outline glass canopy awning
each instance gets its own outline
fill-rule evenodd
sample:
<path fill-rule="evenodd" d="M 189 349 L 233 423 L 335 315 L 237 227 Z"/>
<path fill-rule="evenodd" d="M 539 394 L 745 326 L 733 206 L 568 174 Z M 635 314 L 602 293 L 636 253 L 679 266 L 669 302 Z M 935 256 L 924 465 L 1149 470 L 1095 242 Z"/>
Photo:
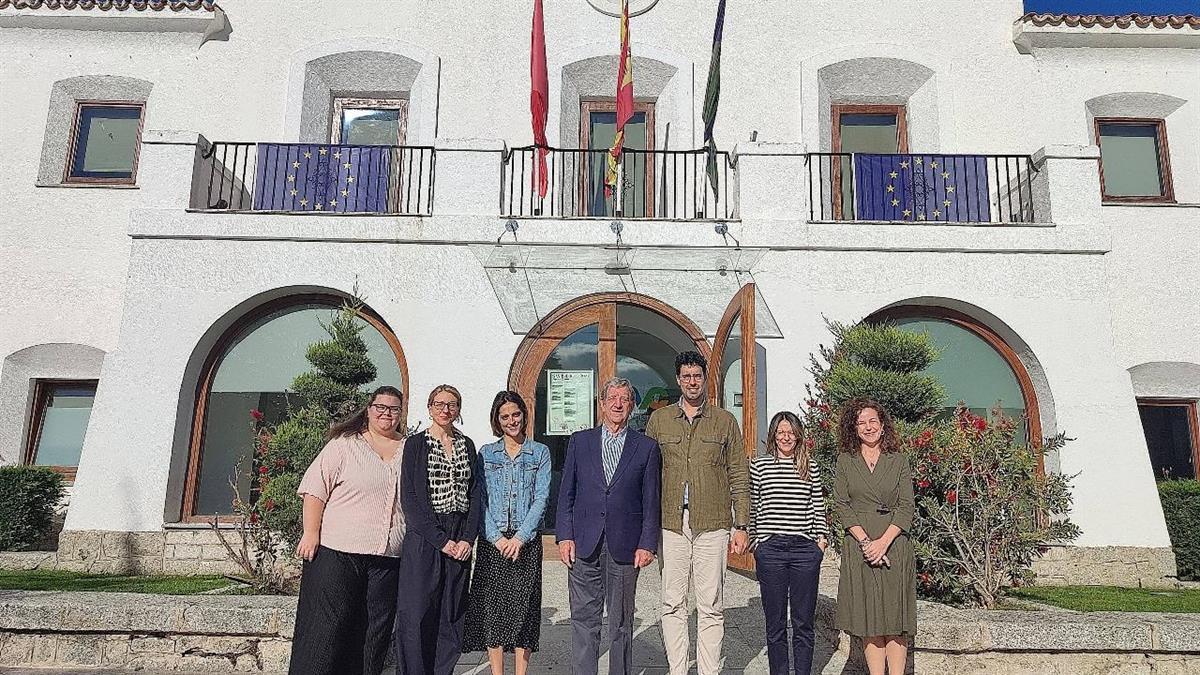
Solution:
<path fill-rule="evenodd" d="M 543 317 L 561 304 L 578 297 L 599 292 L 632 292 L 650 296 L 668 304 L 689 317 L 708 336 L 714 336 L 726 307 L 739 288 L 752 281 L 751 271 L 767 252 L 766 248 L 706 247 L 651 247 L 619 245 L 527 244 L 508 242 L 493 244 L 473 244 L 469 247 L 484 269 L 514 334 L 525 334 Z M 756 295 L 757 337 L 783 337 L 764 298 L 759 291 Z"/>

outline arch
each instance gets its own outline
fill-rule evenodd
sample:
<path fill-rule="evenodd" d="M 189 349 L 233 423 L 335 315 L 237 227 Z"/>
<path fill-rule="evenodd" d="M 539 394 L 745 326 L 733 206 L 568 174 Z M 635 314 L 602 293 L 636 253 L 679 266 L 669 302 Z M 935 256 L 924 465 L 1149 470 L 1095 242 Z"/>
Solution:
<path fill-rule="evenodd" d="M 975 306 L 945 298 L 918 298 L 894 303 L 875 312 L 864 320 L 871 321 L 923 318 L 945 321 L 965 330 L 982 340 L 999 354 L 1012 371 L 1022 396 L 1028 420 L 1029 440 L 1040 447 L 1045 433 L 1054 429 L 1052 400 L 1044 372 L 1028 346 L 1014 331 L 993 315 Z"/>
<path fill-rule="evenodd" d="M 92 346 L 74 343 L 48 343 L 29 346 L 5 356 L 0 367 L 0 465 L 20 462 L 28 449 L 26 445 L 30 437 L 30 423 L 37 380 L 99 380 L 105 351 Z"/>
<path fill-rule="evenodd" d="M 351 296 L 337 290 L 313 287 L 292 287 L 271 290 L 241 303 L 221 317 L 205 334 L 198 343 L 189 362 L 180 398 L 180 414 L 176 417 L 183 427 L 176 429 L 183 432 L 187 451 L 180 471 L 172 474 L 181 475 L 181 499 L 178 512 L 173 519 L 188 521 L 206 520 L 212 517 L 195 513 L 199 487 L 207 419 L 211 403 L 211 391 L 223 361 L 232 348 L 274 319 L 285 316 L 288 311 L 319 307 L 335 309 Z M 401 423 L 406 426 L 409 401 L 409 378 L 406 358 L 401 344 L 387 323 L 372 309 L 364 307 L 361 316 L 368 325 L 379 333 L 395 358 L 400 380 L 399 387 L 405 394 Z"/>
<path fill-rule="evenodd" d="M 944 55 L 918 49 L 910 45 L 871 43 L 845 45 L 810 56 L 800 63 L 800 137 L 807 146 L 825 152 L 832 151 L 832 124 L 831 107 L 835 104 L 900 104 L 905 106 L 910 152 L 944 152 L 953 150 L 951 97 L 939 97 L 938 73 L 949 72 L 949 65 Z"/>
<path fill-rule="evenodd" d="M 37 180 L 39 186 L 59 185 L 63 182 L 76 115 L 76 106 L 78 101 L 94 101 L 146 103 L 153 88 L 153 82 L 132 77 L 102 74 L 90 74 L 71 77 L 55 81 L 52 87 Z"/>
<path fill-rule="evenodd" d="M 381 37 L 359 36 L 321 42 L 292 53 L 285 111 L 285 135 L 301 142 L 323 143 L 328 141 L 329 112 L 333 93 L 357 93 L 374 95 L 407 96 L 409 108 L 405 142 L 410 145 L 433 145 L 436 136 L 440 59 L 433 53 L 398 40 Z"/>
<path fill-rule="evenodd" d="M 1185 362 L 1171 362 L 1159 361 L 1139 364 L 1128 369 L 1135 396 L 1139 398 L 1155 398 L 1200 399 L 1200 364 Z"/>
<path fill-rule="evenodd" d="M 688 317 L 669 305 L 655 298 L 637 293 L 621 292 L 602 292 L 582 296 L 562 304 L 550 312 L 530 329 L 516 350 L 508 377 L 509 388 L 524 395 L 534 390 L 542 365 L 561 341 L 584 326 L 609 320 L 615 325 L 615 313 L 607 310 L 621 304 L 643 308 L 657 314 L 684 331 L 707 361 L 712 354 L 706 335 Z M 600 350 L 609 349 L 615 359 L 615 344 L 602 344 Z"/>

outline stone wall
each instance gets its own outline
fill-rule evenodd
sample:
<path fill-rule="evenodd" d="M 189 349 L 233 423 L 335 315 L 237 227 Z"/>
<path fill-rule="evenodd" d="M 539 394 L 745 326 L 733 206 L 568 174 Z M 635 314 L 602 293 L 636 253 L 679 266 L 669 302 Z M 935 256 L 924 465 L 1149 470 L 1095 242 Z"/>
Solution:
<path fill-rule="evenodd" d="M 70 530 L 62 532 L 57 553 L 0 554 L 0 567 L 21 569 L 50 568 L 92 573 L 135 574 L 236 574 L 241 570 L 228 559 L 225 549 L 213 529 L 177 529 L 155 532 L 84 531 Z M 238 540 L 235 532 L 227 529 L 224 533 L 232 545 Z"/>
<path fill-rule="evenodd" d="M 0 667 L 99 667 L 129 670 L 283 673 L 287 670 L 295 617 L 295 598 L 240 596 L 166 596 L 101 593 L 23 592 L 0 592 Z M 1168 675 L 1200 672 L 1200 616 L 1184 614 L 1080 613 L 1062 610 L 1024 611 L 960 610 L 923 602 L 918 607 L 918 632 L 910 663 L 916 673 L 1012 675 L 1099 675 L 1108 673 Z M 729 672 L 766 673 L 762 617 L 754 581 L 732 574 L 727 581 L 726 667 Z M 546 563 L 544 580 L 549 612 L 543 612 L 542 643 L 534 670 L 556 672 L 569 668 L 571 631 L 565 597 L 566 576 L 560 564 Z M 861 645 L 832 629 L 834 605 L 825 579 L 817 610 L 817 639 L 814 672 L 854 675 L 866 672 L 861 661 Z M 658 577 L 645 573 L 639 587 L 634 654 L 635 666 L 656 672 L 666 667 L 658 624 Z M 462 664 L 482 663 L 482 654 L 465 655 Z"/>
<path fill-rule="evenodd" d="M 1107 585 L 1129 587 L 1163 588 L 1175 585 L 1177 572 L 1174 554 L 1170 548 L 1122 547 L 1054 547 L 1034 564 L 1038 585 Z"/>

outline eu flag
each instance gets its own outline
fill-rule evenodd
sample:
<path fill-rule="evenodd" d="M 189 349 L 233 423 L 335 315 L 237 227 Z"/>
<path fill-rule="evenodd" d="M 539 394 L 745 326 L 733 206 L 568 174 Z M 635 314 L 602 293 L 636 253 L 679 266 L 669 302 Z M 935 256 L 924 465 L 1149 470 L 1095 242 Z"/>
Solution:
<path fill-rule="evenodd" d="M 991 209 L 986 156 L 967 155 L 868 154 L 854 154 L 854 202 L 858 220 L 901 221 L 989 222 Z"/>
<path fill-rule="evenodd" d="M 257 158 L 253 206 L 254 210 L 387 213 L 391 169 L 391 148 L 384 146 L 368 146 L 259 143 L 257 147 Z"/>

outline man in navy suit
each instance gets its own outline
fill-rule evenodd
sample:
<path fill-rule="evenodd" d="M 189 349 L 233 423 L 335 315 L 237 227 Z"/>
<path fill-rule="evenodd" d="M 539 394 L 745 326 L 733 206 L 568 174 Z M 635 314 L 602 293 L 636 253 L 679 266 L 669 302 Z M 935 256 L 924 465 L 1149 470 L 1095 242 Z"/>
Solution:
<path fill-rule="evenodd" d="M 568 579 L 572 626 L 572 672 L 576 675 L 597 675 L 602 615 L 608 606 L 609 675 L 629 675 L 632 671 L 632 642 L 636 584 L 639 570 L 654 561 L 660 536 L 661 453 L 656 441 L 626 426 L 634 405 L 632 384 L 624 378 L 611 378 L 600 390 L 602 426 L 573 434 L 569 442 L 560 487 L 556 527 L 560 559 L 569 568 Z"/>

